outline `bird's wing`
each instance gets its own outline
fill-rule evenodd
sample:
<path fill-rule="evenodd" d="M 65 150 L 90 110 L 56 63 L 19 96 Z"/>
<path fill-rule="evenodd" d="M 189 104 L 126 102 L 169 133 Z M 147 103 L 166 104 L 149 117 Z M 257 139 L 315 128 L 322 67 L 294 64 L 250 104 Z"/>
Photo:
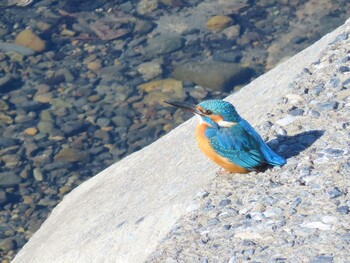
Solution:
<path fill-rule="evenodd" d="M 269 147 L 255 130 L 246 120 L 242 119 L 241 118 L 240 123 L 241 127 L 255 139 L 259 145 L 259 148 L 265 157 L 265 158 L 270 165 L 282 165 L 286 163 L 286 160 L 282 157 L 277 154 L 269 148 Z"/>
<path fill-rule="evenodd" d="M 259 148 L 259 142 L 252 136 L 242 127 L 239 125 L 228 128 L 212 129 L 208 128 L 205 134 L 208 138 L 211 146 L 218 154 L 228 159 L 232 162 L 244 168 L 248 169 L 252 169 L 265 163 L 266 163 L 264 156 L 261 152 Z"/>

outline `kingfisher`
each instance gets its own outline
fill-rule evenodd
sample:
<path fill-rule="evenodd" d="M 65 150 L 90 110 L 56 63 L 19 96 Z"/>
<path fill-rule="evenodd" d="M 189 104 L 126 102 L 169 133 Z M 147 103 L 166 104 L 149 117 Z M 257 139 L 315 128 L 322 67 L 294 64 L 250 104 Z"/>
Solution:
<path fill-rule="evenodd" d="M 196 138 L 198 146 L 207 157 L 222 167 L 227 171 L 231 173 L 247 173 L 251 171 L 262 171 L 271 166 L 281 166 L 285 164 L 286 160 L 271 150 L 261 137 L 249 123 L 238 114 L 235 108 L 231 103 L 221 100 L 207 100 L 200 103 L 198 105 L 169 100 L 165 102 L 171 105 L 188 111 L 193 113 L 199 117 L 199 123 L 196 129 Z"/>

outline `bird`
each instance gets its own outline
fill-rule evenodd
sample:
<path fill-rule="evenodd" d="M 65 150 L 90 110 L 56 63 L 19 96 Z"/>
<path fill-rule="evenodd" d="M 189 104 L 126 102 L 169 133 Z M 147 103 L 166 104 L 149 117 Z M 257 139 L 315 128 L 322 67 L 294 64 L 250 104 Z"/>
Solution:
<path fill-rule="evenodd" d="M 277 166 L 281 166 L 285 164 L 286 160 L 273 151 L 264 141 L 262 138 L 248 122 L 240 116 L 233 105 L 227 101 L 216 99 L 202 101 L 197 105 L 171 100 L 163 101 L 166 103 L 173 106 L 193 113 L 199 117 L 199 123 L 196 128 L 196 140 L 198 145 L 201 150 L 207 157 L 230 173 L 248 173 L 252 171 L 263 171 L 270 167 Z"/>

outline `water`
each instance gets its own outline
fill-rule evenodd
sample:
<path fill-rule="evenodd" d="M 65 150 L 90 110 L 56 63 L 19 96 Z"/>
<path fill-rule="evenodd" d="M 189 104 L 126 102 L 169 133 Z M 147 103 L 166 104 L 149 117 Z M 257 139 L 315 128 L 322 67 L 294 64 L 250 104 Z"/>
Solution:
<path fill-rule="evenodd" d="M 0 50 L 0 165 L 0 257 L 10 260 L 47 217 L 56 204 L 71 190 L 84 181 L 120 159 L 149 144 L 185 120 L 190 116 L 161 103 L 166 99 L 175 99 L 183 101 L 199 101 L 211 98 L 223 98 L 285 59 L 308 46 L 325 34 L 344 22 L 350 12 L 348 1 L 222 1 L 218 3 L 209 1 L 99 1 L 35 1 L 30 5 L 21 7 L 13 6 L 6 7 L 8 3 L 2 0 L 0 4 L 0 33 L 1 37 Z M 33 49 L 42 49 L 40 40 L 29 50 L 13 44 L 17 36 L 27 28 L 31 29 L 45 44 L 44 50 L 29 56 Z M 206 25 L 209 19 L 216 15 L 224 15 L 215 21 Z M 22 44 L 28 37 L 15 41 Z"/>

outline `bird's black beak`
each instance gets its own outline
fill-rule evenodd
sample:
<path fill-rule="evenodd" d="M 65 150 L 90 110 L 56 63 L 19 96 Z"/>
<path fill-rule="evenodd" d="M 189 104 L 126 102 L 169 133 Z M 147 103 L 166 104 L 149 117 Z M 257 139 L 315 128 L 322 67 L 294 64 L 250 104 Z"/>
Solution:
<path fill-rule="evenodd" d="M 198 110 L 196 105 L 195 104 L 191 104 L 183 102 L 174 101 L 170 100 L 166 100 L 168 101 L 163 101 L 166 103 L 178 108 L 180 108 L 193 113 L 202 116 L 204 116 L 203 112 L 202 112 Z"/>

